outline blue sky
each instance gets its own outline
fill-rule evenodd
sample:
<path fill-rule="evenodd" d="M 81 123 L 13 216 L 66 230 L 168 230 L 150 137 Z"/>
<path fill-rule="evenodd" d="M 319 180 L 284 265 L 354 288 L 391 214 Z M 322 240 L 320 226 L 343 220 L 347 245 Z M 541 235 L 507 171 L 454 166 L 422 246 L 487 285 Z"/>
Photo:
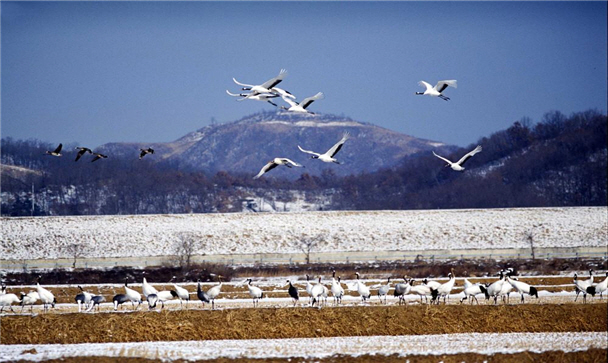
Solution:
<path fill-rule="evenodd" d="M 238 91 L 231 78 L 258 85 L 277 74 L 282 67 L 290 72 L 281 85 L 301 99 L 321 91 L 327 96 L 310 107 L 314 112 L 341 114 L 409 135 L 464 146 L 508 126 L 525 115 L 538 122 L 544 113 L 555 109 L 567 114 L 592 108 L 607 112 L 607 2 L 142 2 L 1 2 L 1 137 L 34 138 L 55 143 L 79 142 L 92 148 L 113 141 L 153 142 L 172 141 L 211 122 L 228 122 L 274 106 L 254 101 L 236 102 L 225 90 Z M 458 79 L 458 88 L 445 91 L 450 101 L 414 95 L 421 79 L 433 84 L 442 79 Z"/>

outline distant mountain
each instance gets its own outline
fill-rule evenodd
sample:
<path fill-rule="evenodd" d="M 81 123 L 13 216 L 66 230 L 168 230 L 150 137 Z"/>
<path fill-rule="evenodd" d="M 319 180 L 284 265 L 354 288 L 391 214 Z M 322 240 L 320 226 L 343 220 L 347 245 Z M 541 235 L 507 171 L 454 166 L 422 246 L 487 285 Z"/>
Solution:
<path fill-rule="evenodd" d="M 371 125 L 335 116 L 306 117 L 281 114 L 257 114 L 229 124 L 205 127 L 171 143 L 152 145 L 158 152 L 138 161 L 139 148 L 150 146 L 142 144 L 107 144 L 105 153 L 112 156 L 99 162 L 74 161 L 76 150 L 66 146 L 63 157 L 56 158 L 43 155 L 55 145 L 33 140 L 1 139 L 1 214 L 9 216 L 40 215 L 123 214 L 144 214 L 329 210 L 359 210 L 576 206 L 607 206 L 608 117 L 604 114 L 591 110 L 566 116 L 556 111 L 547 113 L 539 123 L 533 124 L 525 119 L 463 148 L 456 149 L 403 135 Z M 313 150 L 325 151 L 337 141 L 345 130 L 353 135 L 338 156 L 344 165 L 326 165 L 297 150 L 297 144 Z M 306 164 L 306 169 L 276 168 L 269 176 L 287 175 L 291 179 L 266 177 L 256 181 L 251 178 L 272 156 L 286 156 Z M 454 172 L 427 150 L 436 146 L 447 159 L 457 160 L 476 145 L 482 145 L 483 151 L 467 161 L 465 172 Z M 325 169 L 347 176 L 341 177 L 326 173 L 316 176 L 302 174 Z M 214 169 L 236 171 L 214 173 Z M 358 171 L 380 169 L 372 172 Z"/>
<path fill-rule="evenodd" d="M 221 170 L 236 173 L 256 174 L 265 163 L 275 157 L 286 157 L 305 165 L 305 169 L 290 170 L 282 167 L 272 171 L 272 176 L 290 178 L 297 178 L 304 172 L 313 175 L 320 175 L 324 169 L 331 169 L 338 175 L 347 175 L 373 171 L 397 165 L 406 156 L 422 151 L 445 147 L 443 143 L 416 138 L 368 123 L 353 120 L 346 117 L 331 115 L 302 115 L 283 112 L 264 112 L 251 115 L 234 122 L 204 127 L 173 142 L 152 144 L 122 143 L 112 143 L 101 146 L 102 151 L 112 155 L 130 155 L 137 154 L 139 148 L 151 146 L 157 151 L 147 159 L 167 162 L 176 165 L 182 170 L 216 172 Z M 328 164 L 315 160 L 311 160 L 309 155 L 298 150 L 298 145 L 308 150 L 324 153 L 339 140 L 344 132 L 349 132 L 351 137 L 336 157 L 343 165 Z"/>

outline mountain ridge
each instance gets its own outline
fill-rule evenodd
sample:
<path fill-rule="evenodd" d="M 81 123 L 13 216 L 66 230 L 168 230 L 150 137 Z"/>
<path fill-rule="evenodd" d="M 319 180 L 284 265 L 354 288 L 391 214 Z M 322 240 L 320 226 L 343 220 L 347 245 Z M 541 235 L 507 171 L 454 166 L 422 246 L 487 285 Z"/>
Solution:
<path fill-rule="evenodd" d="M 148 159 L 177 165 L 181 170 L 215 172 L 219 171 L 255 173 L 268 161 L 276 157 L 286 157 L 306 165 L 305 172 L 314 175 L 320 175 L 325 169 L 332 168 L 337 175 L 345 175 L 369 172 L 397 165 L 403 157 L 422 151 L 438 148 L 452 148 L 441 142 L 427 140 L 404 134 L 369 123 L 354 120 L 348 117 L 329 114 L 309 115 L 302 115 L 283 112 L 258 112 L 228 123 L 209 125 L 188 133 L 174 141 L 163 143 L 108 143 L 100 147 L 101 151 L 117 155 L 127 156 L 135 148 L 153 147 L 156 154 Z M 321 153 L 325 152 L 339 140 L 345 132 L 349 132 L 351 136 L 337 157 L 344 165 L 338 166 L 310 160 L 310 156 L 298 151 L 298 146 Z M 285 168 L 278 168 L 270 175 L 292 179 L 301 175 Z"/>

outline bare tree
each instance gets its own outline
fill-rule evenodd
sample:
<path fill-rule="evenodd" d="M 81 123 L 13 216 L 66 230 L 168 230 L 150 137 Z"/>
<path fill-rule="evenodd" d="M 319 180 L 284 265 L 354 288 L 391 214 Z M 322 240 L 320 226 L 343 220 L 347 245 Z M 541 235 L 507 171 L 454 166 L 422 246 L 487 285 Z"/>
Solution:
<path fill-rule="evenodd" d="M 194 234 L 190 233 L 183 233 L 178 236 L 178 239 L 175 245 L 175 251 L 176 261 L 178 265 L 182 268 L 189 268 L 191 264 L 191 260 L 199 244 L 199 240 Z"/>
<path fill-rule="evenodd" d="M 304 236 L 297 238 L 292 241 L 293 245 L 299 249 L 305 254 L 306 262 L 308 264 L 310 264 L 310 256 L 312 251 L 316 249 L 321 243 L 327 239 L 326 235 L 320 234 L 314 236 Z"/>
<path fill-rule="evenodd" d="M 77 260 L 80 258 L 84 257 L 85 254 L 88 246 L 82 243 L 72 243 L 63 248 L 67 251 L 66 252 L 73 260 L 72 264 L 72 268 L 76 268 Z"/>
<path fill-rule="evenodd" d="M 531 249 L 532 259 L 535 260 L 535 249 L 534 244 L 535 232 L 535 228 L 542 226 L 542 224 L 538 224 L 540 225 L 534 225 L 531 229 L 524 233 L 524 237 L 529 244 Z"/>

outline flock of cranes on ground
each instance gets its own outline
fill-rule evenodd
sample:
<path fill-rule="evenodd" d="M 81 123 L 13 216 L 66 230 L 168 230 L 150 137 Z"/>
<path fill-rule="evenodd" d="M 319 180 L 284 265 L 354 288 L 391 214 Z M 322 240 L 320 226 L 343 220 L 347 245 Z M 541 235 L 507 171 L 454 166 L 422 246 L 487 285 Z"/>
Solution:
<path fill-rule="evenodd" d="M 284 89 L 277 87 L 289 73 L 282 68 L 278 75 L 259 85 L 254 85 L 242 83 L 233 78 L 233 80 L 237 85 L 242 86 L 241 91 L 250 91 L 246 93 L 232 93 L 226 89 L 227 94 L 234 97 L 241 97 L 236 101 L 251 100 L 266 102 L 278 107 L 272 100 L 280 96 L 290 107 L 280 106 L 280 109 L 295 113 L 306 114 L 315 114 L 307 109 L 313 102 L 324 98 L 324 94 L 319 92 L 313 96 L 305 98 L 300 102 L 296 102 L 296 96 Z M 426 95 L 440 98 L 446 101 L 450 99 L 441 93 L 449 87 L 457 88 L 457 80 L 444 80 L 438 82 L 434 87 L 424 81 L 420 81 L 419 85 L 427 89 L 423 92 L 415 92 L 416 95 Z M 341 164 L 334 157 L 342 147 L 349 137 L 349 133 L 344 133 L 343 137 L 325 153 L 321 154 L 304 149 L 298 145 L 300 151 L 312 155 L 311 159 L 317 159 L 323 162 Z M 258 179 L 263 175 L 278 166 L 283 165 L 290 168 L 304 166 L 288 158 L 277 156 L 264 165 L 254 179 Z M 474 150 L 468 153 L 455 163 L 432 152 L 435 156 L 446 162 L 446 167 L 450 167 L 456 171 L 464 171 L 463 165 L 469 158 L 482 150 L 481 146 L 477 146 Z M 94 152 L 88 148 L 79 146 L 75 162 L 87 153 L 94 155 L 93 162 L 109 156 Z M 61 157 L 62 143 L 54 151 L 46 151 L 46 155 Z M 151 147 L 146 149 L 140 149 L 139 160 L 146 155 L 155 153 Z"/>
<path fill-rule="evenodd" d="M 386 283 L 368 286 L 361 280 L 359 272 L 355 273 L 356 279 L 354 283 L 346 285 L 349 291 L 356 291 L 363 303 L 371 299 L 373 290 L 377 290 L 377 296 L 381 303 L 386 304 L 391 289 L 399 305 L 406 304 L 405 295 L 418 295 L 421 303 L 437 304 L 442 300 L 446 304 L 457 281 L 453 271 L 448 274 L 448 280 L 443 283 L 426 279 L 418 280 L 403 275 L 403 281 L 392 286 L 390 277 Z M 538 298 L 537 288 L 515 278 L 513 269 L 499 271 L 499 279 L 491 283 L 472 283 L 464 277 L 464 287 L 460 304 L 467 300 L 472 304 L 474 300 L 479 305 L 478 297 L 483 297 L 491 303 L 498 304 L 499 298 L 505 303 L 509 303 L 509 297 L 512 291 L 521 295 L 520 303 L 525 303 L 525 294 Z M 173 289 L 159 291 L 149 283 L 144 276 L 142 286 L 142 294 L 128 286 L 128 277 L 124 281 L 124 293 L 116 294 L 111 301 L 115 311 L 122 305 L 130 302 L 135 311 L 145 300 L 150 310 L 155 309 L 160 302 L 160 309 L 164 309 L 164 302 L 178 298 L 183 309 L 184 301 L 187 309 L 191 293 L 186 289 L 173 282 L 176 277 L 171 278 Z M 333 271 L 330 287 L 324 284 L 320 275 L 313 284 L 310 276 L 306 275 L 305 290 L 308 296 L 308 304 L 312 307 L 326 305 L 331 292 L 335 306 L 341 304 L 345 293 L 340 277 Z M 2 290 L 0 294 L 0 313 L 7 306 L 13 311 L 12 304 L 22 305 L 21 312 L 28 305 L 31 311 L 39 299 L 45 312 L 56 304 L 56 298 L 50 291 L 41 286 L 39 277 L 36 289 L 26 294 L 22 291 L 20 297 L 12 293 L 6 293 L 6 285 L 2 283 Z M 605 280 L 594 284 L 593 273 L 591 269 L 589 279 L 580 280 L 576 273 L 573 280 L 576 293 L 575 302 L 581 293 L 585 304 L 587 294 L 594 296 L 599 294 L 601 300 L 608 287 L 608 271 Z M 197 281 L 196 296 L 204 308 L 206 302 L 211 304 L 211 309 L 215 309 L 215 300 L 220 295 L 223 283 L 221 275 L 216 275 L 219 283 L 206 290 L 202 289 L 200 280 Z M 80 311 L 91 311 L 105 301 L 105 297 L 87 292 L 79 285 L 80 292 L 74 297 Z M 259 300 L 264 297 L 264 292 L 260 287 L 253 285 L 253 280 L 250 278 L 236 286 L 246 285 L 254 307 L 258 306 Z M 291 281 L 287 280 L 288 287 L 287 291 L 295 307 L 300 301 L 300 291 Z"/>

